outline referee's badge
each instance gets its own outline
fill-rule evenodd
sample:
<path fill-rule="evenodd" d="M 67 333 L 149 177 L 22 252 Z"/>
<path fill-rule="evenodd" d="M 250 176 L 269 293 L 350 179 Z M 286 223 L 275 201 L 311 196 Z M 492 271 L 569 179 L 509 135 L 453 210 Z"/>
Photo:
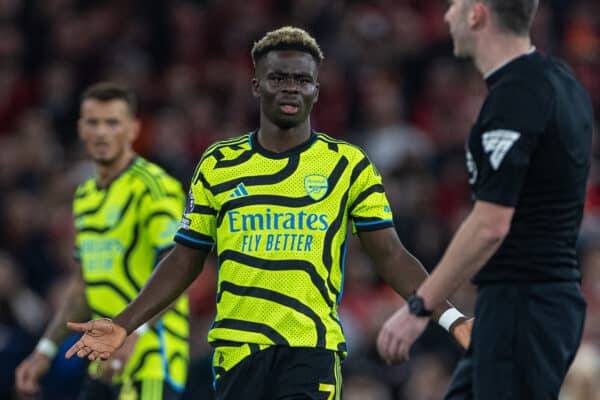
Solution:
<path fill-rule="evenodd" d="M 328 190 L 328 180 L 326 176 L 315 174 L 305 176 L 304 181 L 304 185 L 306 192 L 313 200 L 317 201 L 323 198 L 327 194 Z"/>

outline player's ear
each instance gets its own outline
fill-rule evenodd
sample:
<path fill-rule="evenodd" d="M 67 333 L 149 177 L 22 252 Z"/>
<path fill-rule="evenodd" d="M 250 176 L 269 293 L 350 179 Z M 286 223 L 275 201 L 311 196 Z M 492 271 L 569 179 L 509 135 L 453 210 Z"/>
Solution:
<path fill-rule="evenodd" d="M 314 97 L 313 104 L 318 102 L 319 92 L 319 90 L 320 86 L 318 82 L 315 84 L 314 93 Z"/>
<path fill-rule="evenodd" d="M 84 133 L 84 123 L 82 118 L 80 117 L 78 120 L 77 124 L 78 128 L 78 135 L 79 139 L 83 141 L 85 140 Z"/>
<path fill-rule="evenodd" d="M 141 128 L 141 124 L 139 119 L 136 118 L 131 120 L 130 138 L 130 142 L 132 143 L 136 140 L 139 135 Z"/>
<path fill-rule="evenodd" d="M 260 98 L 260 87 L 258 79 L 255 77 L 254 77 L 251 82 L 252 90 L 253 97 Z"/>

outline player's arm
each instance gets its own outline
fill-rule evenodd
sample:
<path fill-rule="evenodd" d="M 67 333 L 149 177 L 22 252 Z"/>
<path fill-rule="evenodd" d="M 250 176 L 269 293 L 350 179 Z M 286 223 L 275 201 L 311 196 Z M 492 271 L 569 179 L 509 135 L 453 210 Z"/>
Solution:
<path fill-rule="evenodd" d="M 427 308 L 441 304 L 464 283 L 475 275 L 499 248 L 509 231 L 512 218 L 514 212 L 514 208 L 499 205 L 484 201 L 476 201 L 472 210 L 455 235 L 438 265 L 428 280 L 418 289 L 417 294 L 423 298 Z"/>
<path fill-rule="evenodd" d="M 89 318 L 90 312 L 85 295 L 85 284 L 82 275 L 81 266 L 72 273 L 67 286 L 62 304 L 55 315 L 50 322 L 42 338 L 33 353 L 28 357 L 17 367 L 15 375 L 15 380 L 17 391 L 23 395 L 31 395 L 39 392 L 39 381 L 41 377 L 45 375 L 50 367 L 52 359 L 56 354 L 58 345 L 68 336 L 70 332 L 66 327 L 66 322 L 70 320 L 83 320 Z"/>
<path fill-rule="evenodd" d="M 427 272 L 422 265 L 402 244 L 394 228 L 387 228 L 379 230 L 358 233 L 362 246 L 373 261 L 378 274 L 397 292 L 405 299 L 415 292 L 428 276 Z M 446 301 L 441 301 L 433 311 L 432 319 L 439 321 L 441 316 L 454 307 Z M 445 327 L 452 332 L 459 321 L 465 318 L 459 312 L 453 311 L 456 318 Z M 467 344 L 459 339 L 463 345 Z"/>
<path fill-rule="evenodd" d="M 60 343 L 68 337 L 71 332 L 65 326 L 66 321 L 88 319 L 91 313 L 85 295 L 85 283 L 82 274 L 82 269 L 79 265 L 72 274 L 68 284 L 62 304 L 55 316 L 50 322 L 43 336 L 55 343 Z"/>
<path fill-rule="evenodd" d="M 441 305 L 445 304 L 445 299 L 476 273 L 491 257 L 496 251 L 508 233 L 514 209 L 483 201 L 477 201 L 472 211 L 456 233 L 440 262 L 431 275 L 423 283 L 417 291 L 417 295 L 423 299 L 425 309 L 436 309 Z M 406 307 L 401 307 L 384 325 L 378 337 L 377 342 L 378 351 L 386 361 L 390 362 L 409 359 L 409 349 L 414 342 L 422 333 L 425 328 L 426 322 L 410 313 Z M 470 333 L 472 321 L 457 325 L 453 333 L 458 340 L 456 333 L 458 329 Z"/>
<path fill-rule="evenodd" d="M 158 265 L 151 277 L 135 299 L 112 321 L 106 319 L 90 321 L 83 323 L 68 323 L 68 328 L 81 332 L 85 332 L 81 339 L 70 348 L 65 357 L 69 358 L 76 354 L 82 358 L 87 356 L 91 360 L 109 358 L 112 353 L 122 345 L 127 335 L 171 304 L 189 286 L 202 270 L 204 261 L 208 253 L 203 250 L 191 248 L 177 244 L 174 248 Z"/>

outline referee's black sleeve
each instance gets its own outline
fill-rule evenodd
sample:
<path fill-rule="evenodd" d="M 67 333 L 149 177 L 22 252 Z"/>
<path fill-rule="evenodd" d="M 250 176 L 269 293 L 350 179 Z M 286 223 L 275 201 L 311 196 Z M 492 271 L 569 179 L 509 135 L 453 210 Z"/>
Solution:
<path fill-rule="evenodd" d="M 473 138 L 480 141 L 482 153 L 477 161 L 478 180 L 474 193 L 476 199 L 490 202 L 505 206 L 512 207 L 516 206 L 523 184 L 527 175 L 531 157 L 536 148 L 539 138 L 543 133 L 548 119 L 549 99 L 543 99 L 539 92 L 518 82 L 510 82 L 493 89 L 483 106 L 480 117 L 479 137 Z"/>

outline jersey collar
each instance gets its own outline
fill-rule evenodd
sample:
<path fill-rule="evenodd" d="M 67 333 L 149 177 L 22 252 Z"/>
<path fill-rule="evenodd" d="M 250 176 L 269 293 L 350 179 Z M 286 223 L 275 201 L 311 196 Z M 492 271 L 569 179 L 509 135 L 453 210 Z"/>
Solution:
<path fill-rule="evenodd" d="M 250 133 L 250 139 L 249 139 L 252 149 L 256 151 L 260 154 L 268 158 L 276 159 L 280 159 L 287 158 L 294 155 L 299 154 L 310 148 L 315 141 L 317 137 L 317 133 L 313 130 L 311 130 L 311 134 L 308 140 L 284 152 L 279 153 L 271 151 L 261 146 L 257 138 L 258 129 Z"/>
<path fill-rule="evenodd" d="M 531 46 L 531 47 L 527 53 L 521 55 L 514 58 L 508 60 L 493 68 L 486 73 L 484 74 L 483 78 L 487 81 L 494 76 L 498 72 L 502 70 L 507 66 L 517 60 L 523 58 L 521 57 L 526 57 L 535 53 L 536 52 L 536 48 L 535 46 Z"/>

